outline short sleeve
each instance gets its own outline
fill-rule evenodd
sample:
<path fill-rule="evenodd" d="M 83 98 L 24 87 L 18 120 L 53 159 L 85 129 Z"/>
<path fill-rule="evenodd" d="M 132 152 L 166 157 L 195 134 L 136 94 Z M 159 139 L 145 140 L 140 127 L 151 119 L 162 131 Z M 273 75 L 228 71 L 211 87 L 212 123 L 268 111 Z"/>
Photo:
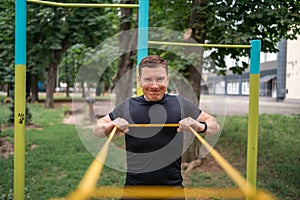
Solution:
<path fill-rule="evenodd" d="M 130 98 L 126 99 L 116 107 L 114 108 L 112 112 L 109 113 L 109 116 L 111 120 L 113 120 L 117 118 L 124 118 L 126 112 L 126 108 L 128 111 L 129 99 Z"/>
<path fill-rule="evenodd" d="M 178 100 L 180 105 L 182 116 L 182 118 L 190 117 L 194 119 L 197 119 L 200 114 L 201 114 L 201 110 L 194 104 L 186 98 L 180 95 L 178 95 Z"/>

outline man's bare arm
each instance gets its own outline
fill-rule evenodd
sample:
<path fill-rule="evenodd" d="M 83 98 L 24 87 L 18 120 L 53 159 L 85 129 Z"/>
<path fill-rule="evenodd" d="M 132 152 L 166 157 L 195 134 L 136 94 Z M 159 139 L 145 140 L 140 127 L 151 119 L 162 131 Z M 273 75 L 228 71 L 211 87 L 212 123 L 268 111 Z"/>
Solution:
<path fill-rule="evenodd" d="M 96 125 L 94 127 L 94 135 L 98 137 L 106 137 L 112 130 L 114 126 L 115 125 L 111 124 L 112 120 L 110 119 L 109 115 L 107 115 L 97 120 Z"/>
<path fill-rule="evenodd" d="M 207 128 L 205 132 L 208 135 L 214 135 L 220 132 L 220 127 L 216 119 L 211 115 L 203 111 L 202 111 L 198 118 L 197 117 L 197 121 L 201 122 L 205 122 L 207 126 Z M 200 123 L 202 127 L 199 129 L 202 130 L 202 132 L 205 127 L 205 125 L 201 123 Z M 200 130 L 199 132 L 201 132 Z"/>
<path fill-rule="evenodd" d="M 216 134 L 220 131 L 220 127 L 215 118 L 211 115 L 203 111 L 201 113 L 196 120 L 190 117 L 184 119 L 179 122 L 179 125 L 178 132 L 185 131 L 190 132 L 189 127 L 191 127 L 196 131 L 202 133 L 209 134 L 207 135 L 212 135 Z"/>
<path fill-rule="evenodd" d="M 127 121 L 125 119 L 121 118 L 116 118 L 116 119 L 112 121 L 109 116 L 110 115 L 106 115 L 98 120 L 94 128 L 94 135 L 98 137 L 106 137 L 112 130 L 114 126 L 117 126 L 118 128 L 116 132 L 118 135 L 128 132 L 129 128 L 128 130 L 129 125 Z"/>

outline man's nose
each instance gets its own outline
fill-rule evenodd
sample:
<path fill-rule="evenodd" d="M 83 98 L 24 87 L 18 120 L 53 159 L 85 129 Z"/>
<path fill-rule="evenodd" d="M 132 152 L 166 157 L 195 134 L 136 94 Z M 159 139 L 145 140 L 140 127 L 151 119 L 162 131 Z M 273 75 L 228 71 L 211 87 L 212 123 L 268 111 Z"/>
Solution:
<path fill-rule="evenodd" d="M 155 80 L 153 80 L 151 84 L 151 87 L 159 87 L 159 85 L 157 81 Z"/>

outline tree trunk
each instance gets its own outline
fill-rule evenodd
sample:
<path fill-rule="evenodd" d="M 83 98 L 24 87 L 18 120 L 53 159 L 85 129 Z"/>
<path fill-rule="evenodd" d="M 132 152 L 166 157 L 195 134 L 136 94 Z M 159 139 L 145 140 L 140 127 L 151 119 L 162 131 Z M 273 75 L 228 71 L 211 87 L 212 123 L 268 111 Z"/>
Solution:
<path fill-rule="evenodd" d="M 10 97 L 11 84 L 9 83 L 7 83 L 7 97 Z"/>
<path fill-rule="evenodd" d="M 45 107 L 48 108 L 54 108 L 54 98 L 55 86 L 57 74 L 58 63 L 59 57 L 59 53 L 57 50 L 53 50 L 51 56 L 51 61 L 49 65 L 48 74 L 48 78 L 46 88 L 46 92 Z"/>
<path fill-rule="evenodd" d="M 119 51 L 124 52 L 125 52 L 121 57 L 119 62 L 118 65 L 118 71 L 114 78 L 113 77 L 114 89 L 116 94 L 116 98 L 115 103 L 116 105 L 123 101 L 126 98 L 131 96 L 132 81 L 132 77 L 133 59 L 131 59 L 132 53 L 133 52 L 127 52 L 128 49 L 131 49 L 131 45 L 136 45 L 136 36 L 129 34 L 121 34 L 119 41 L 120 42 Z M 121 31 L 127 31 L 131 29 L 132 13 L 132 8 L 122 8 L 121 11 L 121 20 L 120 27 Z M 136 0 L 122 0 L 122 3 L 129 4 L 133 4 Z"/>
<path fill-rule="evenodd" d="M 189 27 L 190 27 L 186 33 L 184 38 L 185 42 L 193 41 L 197 41 L 199 43 L 205 43 L 205 34 L 204 29 L 206 18 L 206 16 L 200 13 L 199 8 L 207 5 L 207 0 L 193 0 L 193 5 L 192 3 L 193 8 L 190 17 L 190 23 Z M 199 59 L 194 63 L 198 63 L 195 65 L 190 65 L 186 66 L 184 72 L 187 76 L 186 77 L 193 89 L 197 99 L 196 105 L 199 105 L 200 101 L 201 89 L 201 81 L 202 71 L 203 53 L 204 53 L 203 49 L 192 47 L 186 47 L 186 55 L 188 56 L 195 52 L 200 55 L 195 59 Z M 199 153 L 200 145 L 198 141 L 194 140 L 192 144 L 187 151 L 183 154 L 183 162 L 191 162 L 195 160 L 199 159 Z"/>
<path fill-rule="evenodd" d="M 66 90 L 66 97 L 70 97 L 70 96 L 69 87 L 70 89 L 69 83 L 67 83 Z"/>
<path fill-rule="evenodd" d="M 38 75 L 36 74 L 32 74 L 31 77 L 31 91 L 32 95 L 31 102 L 34 103 L 38 101 Z"/>
<path fill-rule="evenodd" d="M 31 77 L 32 75 L 29 69 L 29 72 L 26 72 L 26 78 L 27 76 L 26 81 L 26 101 L 30 100 L 30 96 L 32 96 L 30 94 L 31 90 L 30 92 L 31 88 Z"/>
<path fill-rule="evenodd" d="M 82 98 L 85 98 L 86 94 L 85 96 L 85 90 L 84 81 L 81 81 L 82 94 Z"/>
<path fill-rule="evenodd" d="M 66 88 L 66 97 L 70 97 L 69 89 L 70 87 L 69 75 L 68 71 L 70 70 L 67 70 L 66 77 L 66 85 L 67 83 Z"/>

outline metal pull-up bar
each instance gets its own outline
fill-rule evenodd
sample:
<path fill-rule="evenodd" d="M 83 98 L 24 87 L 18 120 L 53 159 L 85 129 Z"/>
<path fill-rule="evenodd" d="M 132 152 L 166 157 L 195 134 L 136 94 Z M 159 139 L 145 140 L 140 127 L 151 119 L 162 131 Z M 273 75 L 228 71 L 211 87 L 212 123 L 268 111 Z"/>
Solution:
<path fill-rule="evenodd" d="M 26 2 L 51 6 L 62 7 L 92 7 L 101 8 L 105 7 L 132 8 L 140 8 L 141 2 L 144 2 L 144 0 L 140 0 L 140 4 L 105 4 L 83 3 L 60 3 L 47 1 L 35 0 L 15 0 L 15 68 L 15 80 L 14 117 L 14 148 L 15 146 L 14 155 L 14 200 L 24 200 L 25 190 L 25 142 L 26 110 L 26 101 L 25 97 L 26 87 L 26 12 L 27 14 L 26 6 Z M 147 26 L 149 24 L 144 24 Z"/>
<path fill-rule="evenodd" d="M 46 5 L 58 7 L 75 7 L 96 8 L 112 7 L 115 8 L 137 8 L 140 6 L 137 4 L 104 4 L 86 3 L 62 3 L 54 2 L 39 0 L 27 0 L 28 3 L 32 3 Z"/>
<path fill-rule="evenodd" d="M 174 42 L 156 41 L 148 41 L 148 44 L 157 45 L 164 45 L 183 46 L 200 47 L 204 47 L 221 48 L 251 48 L 251 45 L 239 45 L 221 44 L 208 44 L 190 43 L 186 43 Z"/>
<path fill-rule="evenodd" d="M 46 1 L 34 0 L 27 0 L 27 2 L 52 6 L 69 7 L 108 7 L 131 8 L 139 8 L 138 37 L 138 64 L 148 53 L 148 44 L 172 45 L 189 46 L 215 47 L 218 48 L 251 48 L 250 53 L 250 83 L 249 106 L 248 131 L 247 173 L 247 180 L 256 190 L 257 151 L 258 129 L 258 105 L 259 90 L 260 68 L 260 40 L 252 40 L 250 45 L 234 45 L 212 44 L 200 44 L 180 43 L 168 42 L 148 41 L 148 26 L 149 4 L 149 0 L 139 0 L 139 4 L 94 4 L 72 3 L 58 3 Z M 24 200 L 25 176 L 25 145 L 26 103 L 25 97 L 26 73 L 26 0 L 16 0 L 16 4 L 15 43 L 15 106 L 14 115 L 15 119 L 14 126 L 14 144 L 15 148 L 14 159 L 14 199 L 19 200 Z"/>

